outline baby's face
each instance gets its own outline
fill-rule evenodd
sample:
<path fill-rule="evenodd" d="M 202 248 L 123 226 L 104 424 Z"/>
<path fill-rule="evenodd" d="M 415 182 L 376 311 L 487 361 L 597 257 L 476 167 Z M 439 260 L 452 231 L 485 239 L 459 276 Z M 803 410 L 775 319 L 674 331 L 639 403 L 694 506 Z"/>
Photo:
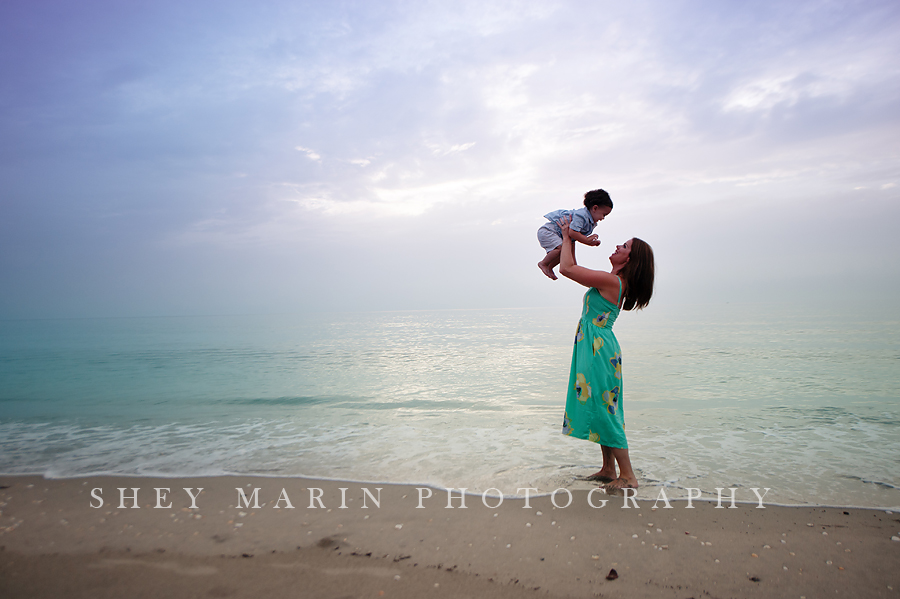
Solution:
<path fill-rule="evenodd" d="M 612 209 L 608 206 L 591 206 L 590 211 L 592 217 L 596 222 L 600 222 L 610 213 Z"/>

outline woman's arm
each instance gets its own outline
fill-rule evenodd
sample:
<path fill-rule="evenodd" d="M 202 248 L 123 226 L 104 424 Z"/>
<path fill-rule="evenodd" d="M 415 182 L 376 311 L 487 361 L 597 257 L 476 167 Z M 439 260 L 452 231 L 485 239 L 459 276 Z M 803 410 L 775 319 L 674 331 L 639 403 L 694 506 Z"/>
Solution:
<path fill-rule="evenodd" d="M 575 257 L 574 246 L 569 229 L 570 220 L 565 218 L 558 222 L 562 232 L 563 240 L 561 251 L 559 270 L 560 274 L 584 286 L 597 288 L 605 298 L 607 295 L 618 296 L 619 284 L 618 277 L 607 272 L 590 269 L 577 265 Z"/>

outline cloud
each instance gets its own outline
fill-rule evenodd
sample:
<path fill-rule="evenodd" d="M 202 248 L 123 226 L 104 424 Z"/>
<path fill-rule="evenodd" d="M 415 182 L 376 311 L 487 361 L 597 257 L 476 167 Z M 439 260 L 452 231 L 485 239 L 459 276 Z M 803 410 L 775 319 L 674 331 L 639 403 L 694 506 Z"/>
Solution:
<path fill-rule="evenodd" d="M 295 148 L 296 150 L 304 153 L 309 159 L 317 162 L 321 162 L 321 157 L 318 153 L 311 149 L 305 148 L 301 146 L 296 146 Z"/>
<path fill-rule="evenodd" d="M 57 18 L 25 4 L 0 8 L 0 76 L 4 82 L 0 120 L 4 216 L 0 227 L 0 285 L 39 289 L 5 272 L 78 272 L 113 255 L 132 254 L 165 271 L 154 251 L 174 252 L 185 265 L 201 254 L 217 265 L 238 250 L 247 257 L 303 255 L 308 262 L 327 262 L 337 251 L 323 243 L 331 232 L 353 230 L 347 264 L 379 245 L 394 247 L 413 230 L 429 232 L 435 261 L 458 259 L 484 285 L 484 239 L 489 238 L 515 262 L 536 250 L 532 230 L 551 209 L 577 206 L 585 190 L 601 187 L 611 191 L 617 210 L 603 225 L 610 236 L 629 235 L 631 225 L 670 241 L 673 254 L 691 243 L 657 223 L 678 214 L 716 213 L 723 243 L 744 238 L 746 218 L 728 219 L 730 206 L 761 201 L 807 208 L 826 197 L 833 204 L 894 199 L 900 174 L 895 147 L 900 128 L 899 9 L 891 2 L 834 3 L 825 1 L 730 3 L 683 0 L 676 2 L 374 2 L 370 3 L 266 2 L 261 5 L 163 2 L 108 12 L 91 3 L 67 6 Z M 478 295 L 465 278 L 447 285 L 462 302 Z M 338 283 L 323 269 L 322 289 Z M 524 297 L 545 297 L 525 284 Z"/>
<path fill-rule="evenodd" d="M 455 144 L 449 147 L 442 146 L 437 144 L 432 144 L 426 143 L 426 146 L 430 148 L 433 155 L 440 156 L 447 156 L 447 155 L 459 152 L 463 152 L 476 145 L 477 142 L 467 142 L 469 143 Z"/>

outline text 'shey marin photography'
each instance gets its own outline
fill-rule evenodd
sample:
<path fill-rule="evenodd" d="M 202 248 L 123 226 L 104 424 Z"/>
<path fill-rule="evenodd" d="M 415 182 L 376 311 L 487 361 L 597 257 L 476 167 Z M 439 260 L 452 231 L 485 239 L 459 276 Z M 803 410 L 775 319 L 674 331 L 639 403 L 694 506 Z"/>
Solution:
<path fill-rule="evenodd" d="M 466 488 L 442 490 L 446 493 L 446 506 L 434 493 L 434 489 L 427 487 L 415 487 L 417 494 L 416 510 L 434 507 L 468 509 L 472 504 L 471 499 L 479 495 L 466 493 Z M 319 487 L 308 487 L 308 509 L 330 509 L 326 502 L 338 509 L 351 509 L 347 504 L 347 492 L 350 487 L 340 487 L 339 506 L 336 497 L 325 498 L 325 491 Z M 669 498 L 664 488 L 660 488 L 652 508 L 656 510 L 661 501 L 663 509 L 674 509 L 669 501 L 682 499 L 686 501 L 684 509 L 692 509 L 694 500 L 701 500 L 702 494 L 700 488 L 686 488 L 687 496 Z M 261 487 L 256 487 L 248 494 L 242 487 L 235 487 L 236 507 L 258 509 L 266 507 L 269 502 L 259 503 L 265 496 Z M 118 509 L 140 509 L 141 487 L 117 487 Z M 155 503 L 152 509 L 172 509 L 172 487 L 153 487 L 151 495 Z M 737 488 L 717 488 L 716 508 L 737 508 L 738 497 Z M 367 487 L 362 487 L 362 503 L 357 509 L 381 508 L 381 487 L 375 487 L 373 492 Z M 556 509 L 564 509 L 572 505 L 574 498 L 572 492 L 565 488 L 559 488 L 550 493 L 550 501 Z M 486 489 L 480 496 L 480 504 L 489 509 L 496 509 L 504 502 L 504 496 L 496 489 Z M 604 508 L 611 500 L 594 495 L 609 496 L 601 488 L 594 488 L 586 494 L 587 504 L 594 509 Z M 269 496 L 269 500 L 275 499 L 270 509 L 296 509 L 286 489 L 282 488 L 277 497 Z M 627 488 L 613 496 L 622 498 L 621 509 L 640 508 L 636 499 L 636 489 Z M 90 508 L 99 509 L 105 506 L 104 487 L 96 487 L 91 490 Z M 188 509 L 201 509 L 197 502 L 203 488 L 183 487 L 191 503 Z M 764 510 L 763 500 L 771 489 L 750 488 L 755 498 L 756 508 Z M 534 488 L 518 488 L 524 499 L 523 509 L 533 509 L 529 501 L 538 490 Z M 144 500 L 148 492 L 144 490 Z M 470 504 L 465 503 L 468 496 Z"/>

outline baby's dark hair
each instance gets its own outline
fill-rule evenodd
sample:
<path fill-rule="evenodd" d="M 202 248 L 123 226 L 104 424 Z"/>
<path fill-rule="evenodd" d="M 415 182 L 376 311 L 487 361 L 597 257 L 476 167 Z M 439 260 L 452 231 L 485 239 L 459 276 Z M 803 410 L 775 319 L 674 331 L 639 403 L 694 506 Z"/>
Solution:
<path fill-rule="evenodd" d="M 595 189 L 584 194 L 584 206 L 589 209 L 593 206 L 606 206 L 612 209 L 613 207 L 613 203 L 608 193 L 602 189 Z"/>

